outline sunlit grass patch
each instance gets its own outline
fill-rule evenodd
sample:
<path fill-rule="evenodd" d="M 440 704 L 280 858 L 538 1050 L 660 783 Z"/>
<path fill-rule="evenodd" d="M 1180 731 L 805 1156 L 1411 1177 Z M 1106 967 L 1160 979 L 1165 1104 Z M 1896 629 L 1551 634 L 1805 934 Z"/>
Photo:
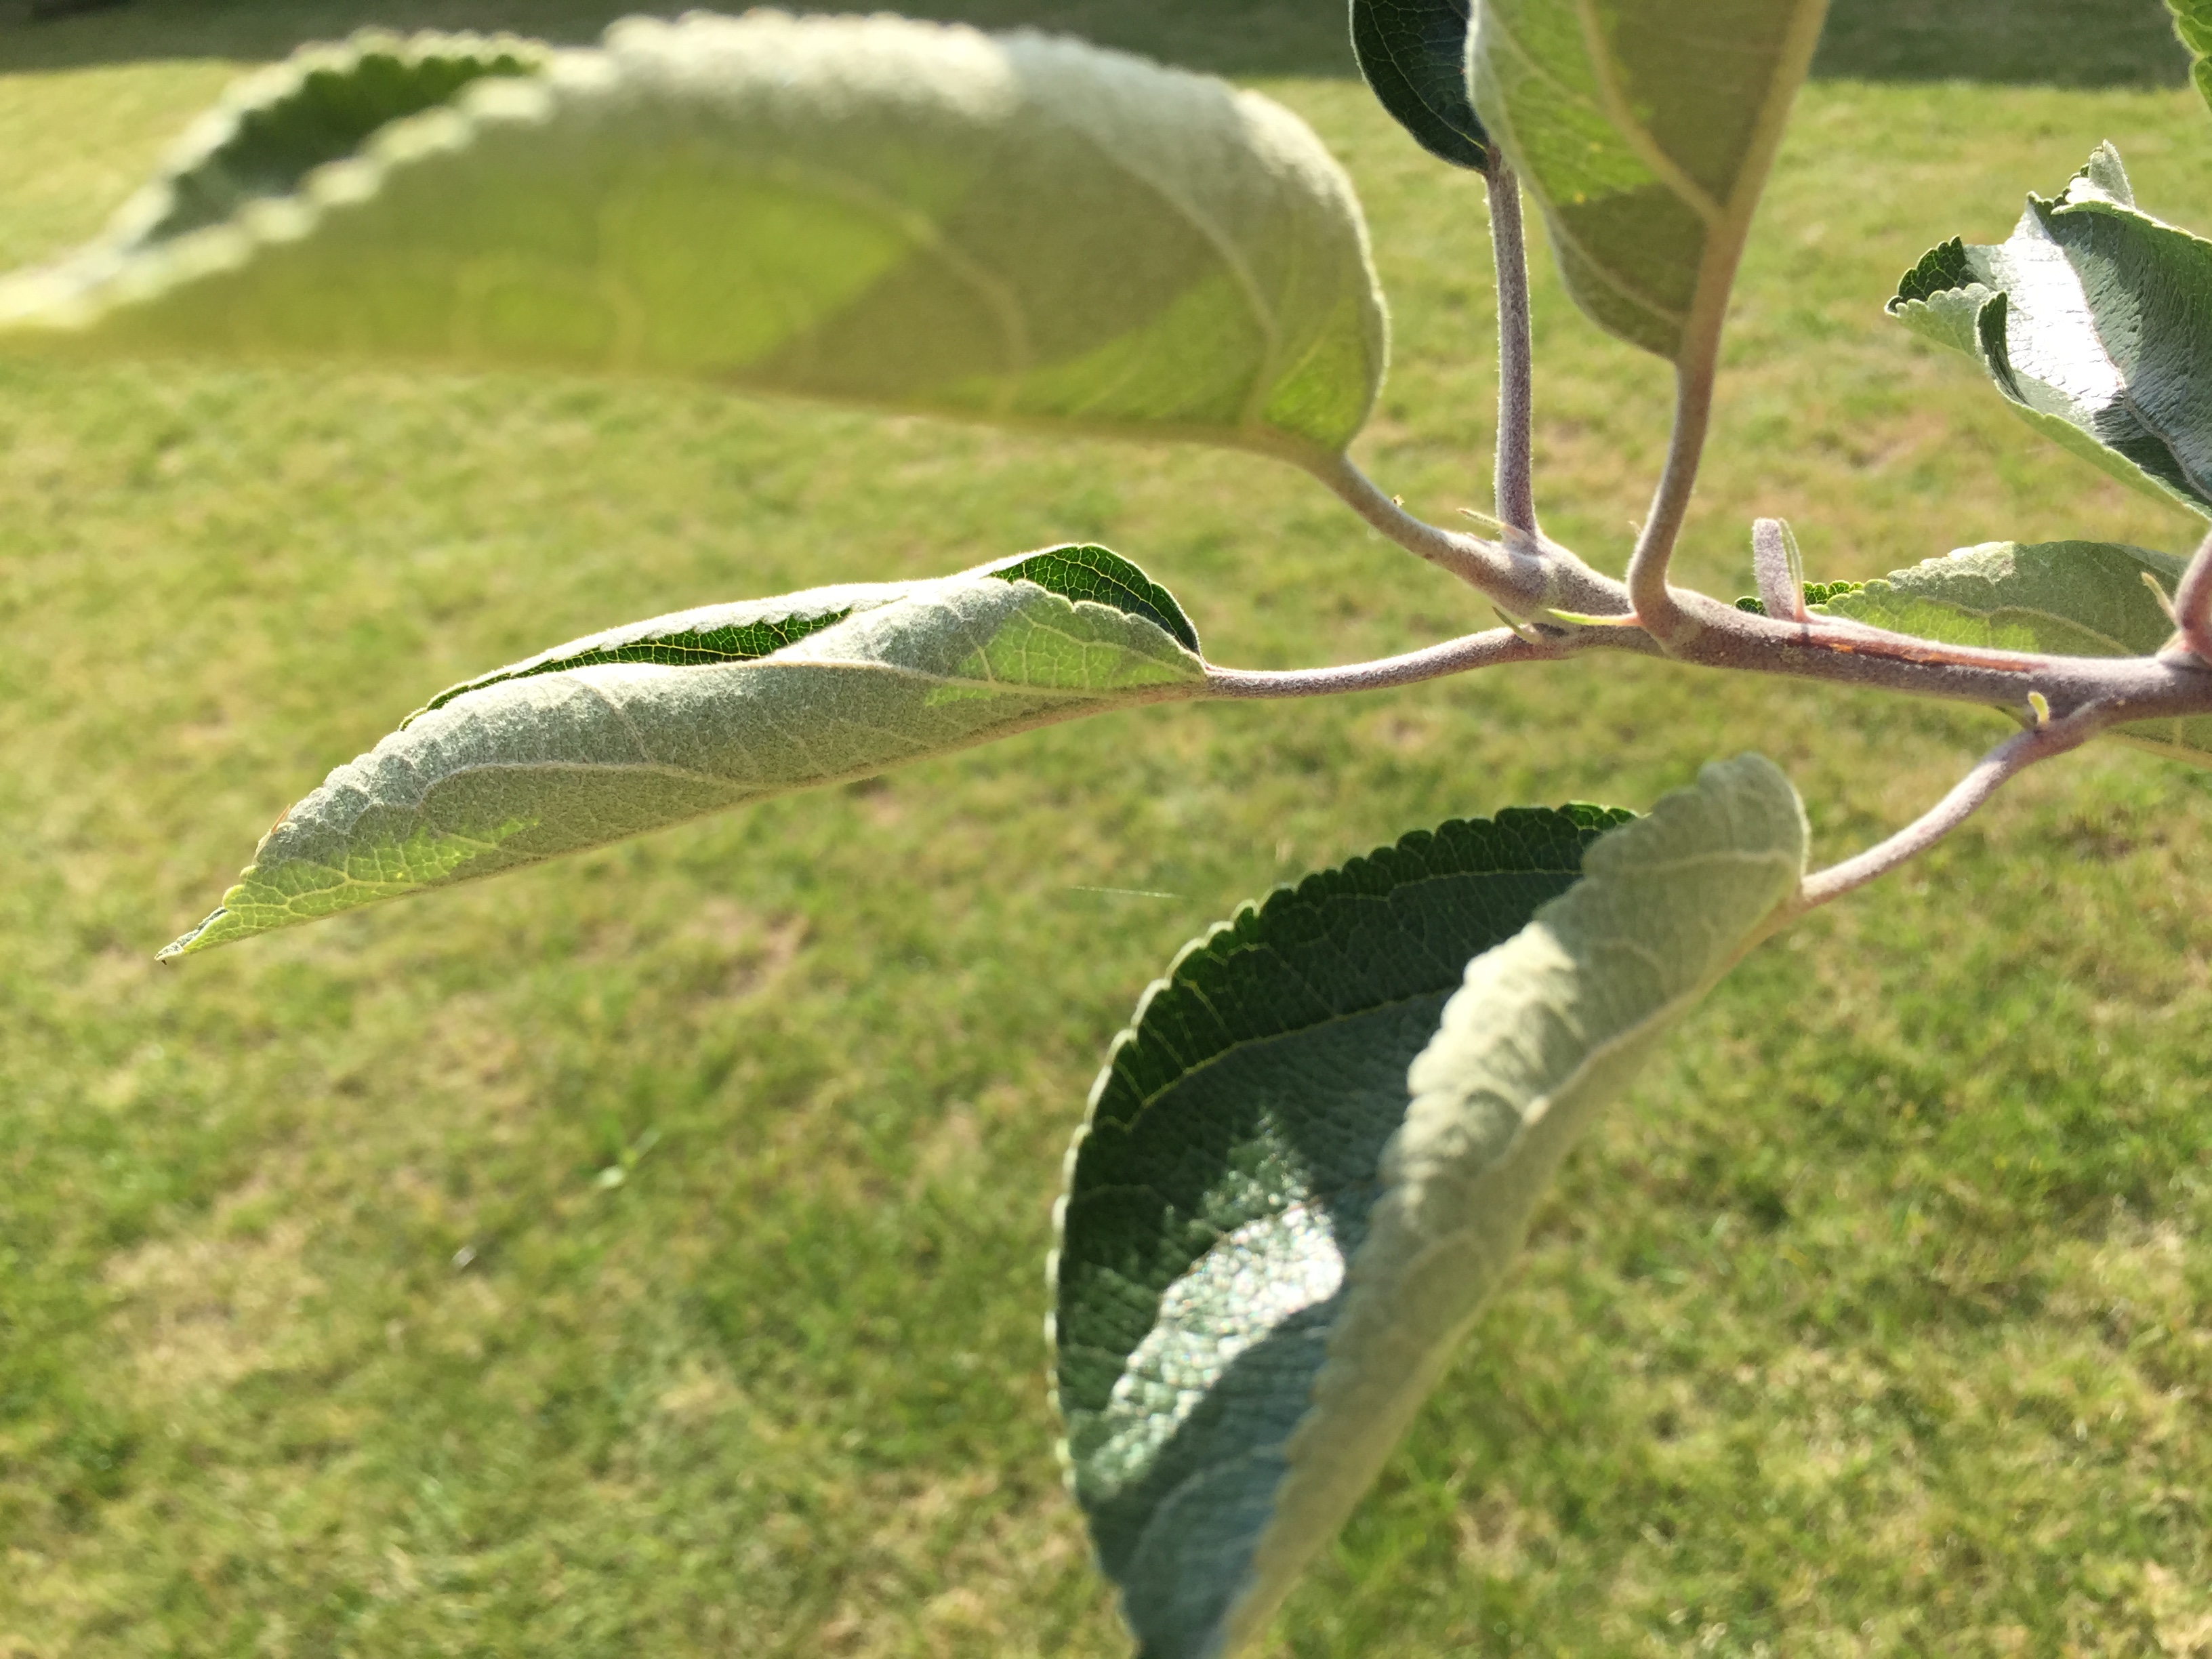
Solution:
<path fill-rule="evenodd" d="M 1140 711 L 1064 728 L 155 970 L 151 951 L 205 911 L 276 811 L 444 684 L 612 622 L 834 580 L 927 576 L 1065 538 L 1115 545 L 1175 589 L 1220 661 L 1262 666 L 1349 659 L 1489 623 L 1485 608 L 1364 531 L 1300 477 L 1242 456 L 1066 443 L 629 385 L 156 368 L 79 372 L 0 365 L 0 1655 L 178 1651 L 1107 1655 L 1121 1645 L 1052 1459 L 1039 1331 L 1049 1195 L 1102 1047 L 1178 945 L 1247 896 L 1443 817 L 1574 798 L 1644 805 L 1709 757 L 1759 746 L 1792 772 L 1832 856 L 1918 811 L 2002 726 L 1997 716 L 1595 659 L 1330 704 Z M 2033 774 L 1936 856 L 1755 955 L 1568 1170 L 1519 1273 L 1283 1628 L 1283 1652 L 2192 1652 L 2212 1620 L 2212 1121 L 2204 1109 L 2212 936 L 2202 896 L 2212 778 L 2148 757 L 2100 750 Z M 2186 93 L 1821 84 L 1806 92 L 1748 262 L 1685 573 L 1723 596 L 1744 591 L 1751 516 L 1789 516 L 1816 576 L 1869 576 L 1972 541 L 2089 535 L 2181 550 L 2193 528 L 2036 440 L 1979 382 L 1880 318 L 1898 270 L 1954 230 L 1987 240 L 2111 137 L 2151 211 L 2212 228 L 2212 125 Z M 1489 283 L 1479 185 L 1425 161 L 1353 84 L 1273 81 L 1358 177 L 1395 310 L 1396 367 L 1362 460 L 1431 519 L 1486 502 Z M 86 235 L 229 66 L 153 57 L 0 79 L 0 263 Z M 1646 502 L 1665 411 L 1665 374 L 1579 321 L 1538 255 L 1540 503 L 1554 533 L 1616 568 Z M 66 26 L 127 31 L 155 5 Z M 302 33 L 350 20 L 301 5 Z"/>

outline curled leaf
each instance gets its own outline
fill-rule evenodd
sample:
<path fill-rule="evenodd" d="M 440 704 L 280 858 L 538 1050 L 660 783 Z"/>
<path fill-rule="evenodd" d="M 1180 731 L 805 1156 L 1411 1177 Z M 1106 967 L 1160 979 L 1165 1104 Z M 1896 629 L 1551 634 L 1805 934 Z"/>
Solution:
<path fill-rule="evenodd" d="M 618 23 L 598 50 L 559 51 L 502 38 L 364 35 L 254 78 L 207 120 L 106 238 L 52 268 L 0 279 L 0 349 L 330 358 L 674 376 L 886 407 L 1237 444 L 1309 462 L 1339 451 L 1363 422 L 1383 370 L 1386 329 L 1357 201 L 1341 171 L 1298 118 L 1259 94 L 1074 41 L 875 18 L 802 19 L 759 13 Z"/>
<path fill-rule="evenodd" d="M 445 692 L 368 754 L 340 768 L 279 821 L 216 911 L 161 954 L 171 957 L 373 902 L 587 848 L 769 795 L 853 777 L 1063 719 L 1194 694 L 1205 679 L 1179 607 L 1135 567 L 1101 548 L 1052 549 L 936 581 L 836 587 L 681 613 L 578 641 Z M 1146 595 L 1104 603 L 1062 591 L 1082 583 L 1103 595 Z"/>
<path fill-rule="evenodd" d="M 1667 797 L 1648 820 L 1583 807 L 1448 825 L 1286 890 L 1186 950 L 1116 1043 L 1071 1158 L 1054 1268 L 1055 1367 L 1072 1482 L 1146 1659 L 1225 1655 L 1255 1636 L 1366 1487 L 1506 1264 L 1558 1160 L 1666 1028 L 1723 973 L 1800 878 L 1805 831 L 1794 793 L 1768 763 L 1749 757 L 1706 769 L 1697 788 Z"/>
<path fill-rule="evenodd" d="M 2014 410 L 2039 431 L 2112 476 L 2198 514 L 2212 517 L 2212 244 L 2138 210 L 2118 154 L 2105 143 L 2055 200 L 2032 196 L 2011 236 L 2000 246 L 1968 246 L 1956 238 L 1929 251 L 1901 280 L 1887 311 L 1915 333 L 1975 357 Z"/>

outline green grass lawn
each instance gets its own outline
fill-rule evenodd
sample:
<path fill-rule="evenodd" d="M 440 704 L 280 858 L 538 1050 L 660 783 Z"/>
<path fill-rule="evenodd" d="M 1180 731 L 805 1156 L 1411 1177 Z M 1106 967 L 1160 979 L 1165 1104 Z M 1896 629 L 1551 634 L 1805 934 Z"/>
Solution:
<path fill-rule="evenodd" d="M 1326 704 L 1152 709 L 1063 728 L 155 969 L 152 951 L 206 911 L 276 813 L 445 684 L 605 623 L 830 580 L 928 575 L 1063 538 L 1106 540 L 1175 588 L 1220 662 L 1269 666 L 1350 659 L 1488 623 L 1468 593 L 1366 532 L 1301 476 L 1243 456 L 1064 442 L 640 386 L 160 368 L 0 368 L 0 1659 L 137 1655 L 1103 1656 L 1127 1651 L 1051 1457 L 1041 1272 L 1060 1156 L 1103 1047 L 1179 943 L 1272 884 L 1447 817 L 1577 798 L 1644 806 L 1707 758 L 1758 746 L 1796 778 L 1826 860 L 1917 813 L 2006 726 L 1996 715 L 1598 658 Z M 1760 950 L 1568 1167 L 1523 1261 L 1364 1506 L 1285 1613 L 1273 1655 L 2212 1655 L 2212 775 L 2108 747 L 2031 773 L 1933 856 Z M 2212 229 L 2212 122 L 2150 44 L 2094 89 L 1821 81 L 1804 94 L 1745 273 L 1684 574 L 1723 595 L 1747 591 L 1749 518 L 1790 517 L 1817 576 L 1867 576 L 1976 540 L 2090 536 L 2185 550 L 2196 529 L 2035 438 L 1958 359 L 1934 356 L 1879 315 L 1897 271 L 1940 237 L 1989 240 L 2111 137 L 2151 211 Z M 1394 307 L 1396 366 L 1360 459 L 1429 518 L 1487 502 L 1489 272 L 1479 184 L 1429 162 L 1314 44 L 1340 28 L 1334 6 L 1094 4 L 1049 15 L 1254 76 L 1315 123 L 1360 184 Z M 369 15 L 342 3 L 145 5 L 0 35 L 0 268 L 87 235 L 237 63 Z M 1662 447 L 1666 372 L 1582 323 L 1538 254 L 1540 501 L 1554 533 L 1617 569 Z M 600 7 L 408 2 L 384 15 L 586 27 Z M 2050 63 L 2080 24 L 2112 61 L 2131 22 L 2043 5 Z"/>

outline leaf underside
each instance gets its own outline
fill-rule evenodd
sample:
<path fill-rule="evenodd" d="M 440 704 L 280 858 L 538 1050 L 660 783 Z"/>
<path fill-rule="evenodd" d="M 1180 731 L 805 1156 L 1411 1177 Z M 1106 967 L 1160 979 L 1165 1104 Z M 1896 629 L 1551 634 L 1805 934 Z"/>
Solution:
<path fill-rule="evenodd" d="M 1830 598 L 1815 610 L 1916 636 L 1953 643 L 2053 654 L 2108 656 L 2154 654 L 2171 639 L 2174 627 L 2158 596 L 2173 592 L 2185 561 L 2157 551 L 2119 544 L 2069 541 L 2041 544 L 1993 543 L 1966 548 Z M 2212 763 L 2212 715 L 2134 722 L 2113 729 L 2112 736 L 2200 766 Z"/>
<path fill-rule="evenodd" d="M 1473 104 L 1540 203 L 1567 289 L 1587 315 L 1615 336 L 1670 360 L 1711 345 L 1741 244 L 1790 103 L 1810 61 L 1826 0 L 1711 0 L 1691 8 L 1674 0 L 1484 0 L 1469 44 Z"/>
<path fill-rule="evenodd" d="M 1802 821 L 1786 783 L 1763 761 L 1709 769 L 1698 790 L 1668 798 L 1648 821 L 1584 806 L 1448 825 L 1285 890 L 1186 950 L 1116 1043 L 1071 1158 L 1054 1279 L 1055 1367 L 1072 1482 L 1146 1659 L 1228 1653 L 1256 1632 L 1363 1491 L 1504 1262 L 1565 1143 L 1627 1071 L 1613 1048 L 1641 1046 L 1721 971 L 1802 868 Z M 1432 1297 L 1401 1322 L 1390 1310 L 1434 1288 L 1404 1258 L 1409 1227 L 1456 1250 L 1455 1229 L 1472 1229 L 1480 1259 L 1455 1258 L 1455 1303 L 1440 1313 Z M 1425 1091 L 1431 1117 L 1526 1124 L 1486 1141 L 1481 1171 L 1433 1170 L 1449 1131 L 1409 1140 Z M 1540 1057 L 1534 1092 L 1444 1102 L 1501 1043 Z M 1462 1176 L 1464 1205 L 1435 1196 Z M 1592 1039 L 1577 1059 L 1569 1031 Z M 1600 898 L 1571 908 L 1595 880 Z"/>
<path fill-rule="evenodd" d="M 576 641 L 445 692 L 368 754 L 339 769 L 277 823 L 216 913 L 161 953 L 174 956 L 376 902 L 594 847 L 768 795 L 849 778 L 1066 718 L 1195 694 L 1206 672 L 1181 608 L 1138 568 L 1101 547 L 1070 546 L 1026 555 L 938 581 L 842 586 L 676 614 Z"/>
<path fill-rule="evenodd" d="M 1363 423 L 1383 370 L 1386 328 L 1357 202 L 1342 172 L 1299 119 L 1258 94 L 1072 41 L 876 18 L 798 20 L 761 11 L 741 19 L 629 20 L 590 52 L 465 36 L 372 37 L 309 52 L 240 88 L 102 240 L 56 266 L 0 279 L 0 348 L 129 356 L 171 351 L 672 376 L 896 409 L 1237 444 L 1306 461 L 1338 452 Z"/>
<path fill-rule="evenodd" d="M 1430 153 L 1456 166 L 1480 171 L 1488 167 L 1487 137 L 1468 92 L 1466 57 L 1470 0 L 1351 0 L 1350 21 L 1352 40 L 1361 74 L 1384 108 Z"/>
<path fill-rule="evenodd" d="M 1973 356 L 2015 412 L 2047 436 L 2119 479 L 2201 515 L 2212 516 L 2212 244 L 2139 211 L 2117 151 L 2104 144 L 2056 200 L 2032 196 L 2010 238 L 2000 246 L 1968 246 L 1955 239 L 1929 251 L 1901 280 L 1887 311 L 1917 334 Z"/>
<path fill-rule="evenodd" d="M 708 609 L 640 623 L 566 645 L 441 691 L 401 726 L 462 696 L 505 681 L 610 663 L 641 662 L 677 667 L 758 660 L 852 615 L 853 604 L 840 602 L 842 590 L 825 589 L 790 599 Z M 1108 549 L 1092 544 L 1066 544 L 1005 560 L 969 574 L 1006 581 L 1029 580 L 1069 600 L 1091 600 L 1152 622 L 1193 654 L 1200 650 L 1196 632 L 1168 589 L 1151 580 L 1139 568 Z M 899 591 L 897 585 L 872 585 L 850 590 L 856 596 L 876 596 Z M 791 608 L 804 599 L 810 608 Z"/>

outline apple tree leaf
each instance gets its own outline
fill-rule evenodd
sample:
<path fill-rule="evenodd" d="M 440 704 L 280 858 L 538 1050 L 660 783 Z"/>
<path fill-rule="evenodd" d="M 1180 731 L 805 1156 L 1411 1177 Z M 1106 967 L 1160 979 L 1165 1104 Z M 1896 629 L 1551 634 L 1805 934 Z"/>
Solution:
<path fill-rule="evenodd" d="M 1350 15 L 1352 40 L 1361 73 L 1383 107 L 1430 153 L 1452 164 L 1481 172 L 1488 167 L 1489 152 L 1485 131 L 1468 92 L 1467 46 L 1471 0 L 1352 0 Z"/>
<path fill-rule="evenodd" d="M 2011 236 L 2000 246 L 1972 246 L 1954 239 L 1931 250 L 1902 278 L 1887 311 L 1915 333 L 1976 357 L 2014 410 L 2043 434 L 2119 479 L 2197 514 L 2212 517 L 2212 244 L 2137 210 L 2118 152 L 2104 143 L 2055 200 L 2032 196 Z"/>
<path fill-rule="evenodd" d="M 1771 763 L 1751 756 L 1711 767 L 1644 819 L 1592 807 L 1513 811 L 1419 835 L 1278 893 L 1185 949 L 1115 1045 L 1071 1155 L 1054 1268 L 1055 1381 L 1071 1482 L 1146 1659 L 1225 1655 L 1254 1636 L 1359 1498 L 1506 1266 L 1558 1160 L 1666 1030 L 1737 957 L 1802 875 L 1805 828 L 1794 792 Z"/>
<path fill-rule="evenodd" d="M 1017 557 L 940 580 L 834 587 L 678 613 L 578 641 L 440 694 L 368 754 L 338 769 L 276 823 L 216 911 L 161 954 L 173 957 L 373 902 L 591 848 L 766 796 L 856 776 L 1064 719 L 1198 694 L 1206 672 L 1180 607 L 1136 567 L 1099 547 L 1067 547 Z"/>
<path fill-rule="evenodd" d="M 2176 35 L 2191 55 L 2191 81 L 2208 105 L 2212 105 L 2212 0 L 2166 0 L 2174 20 Z"/>
<path fill-rule="evenodd" d="M 2173 635 L 2173 624 L 2158 596 L 2173 592 L 2186 562 L 2166 553 L 2121 544 L 2067 541 L 2041 544 L 1991 543 L 1969 547 L 1831 596 L 1811 610 L 1902 633 L 1954 644 L 2053 654 L 2094 656 L 2144 655 L 2157 653 Z M 2112 728 L 2110 736 L 2197 765 L 2212 765 L 2212 715 L 2139 721 Z"/>
<path fill-rule="evenodd" d="M 1817 42 L 1826 0 L 1712 0 L 1691 7 L 1674 0 L 1483 0 L 1468 46 L 1473 103 L 1540 203 L 1565 283 L 1582 310 L 1610 333 L 1669 360 L 1712 349 L 1747 229 L 1790 106 Z"/>
<path fill-rule="evenodd" d="M 763 13 L 618 23 L 596 50 L 559 51 L 501 37 L 362 35 L 253 77 L 202 124 L 106 236 L 55 265 L 0 278 L 0 347 L 116 355 L 176 352 L 673 376 L 893 409 L 1237 444 L 1309 463 L 1340 451 L 1364 420 L 1384 368 L 1385 322 L 1358 203 L 1342 171 L 1299 118 L 1256 93 L 1070 40 L 877 18 L 802 19 Z"/>

